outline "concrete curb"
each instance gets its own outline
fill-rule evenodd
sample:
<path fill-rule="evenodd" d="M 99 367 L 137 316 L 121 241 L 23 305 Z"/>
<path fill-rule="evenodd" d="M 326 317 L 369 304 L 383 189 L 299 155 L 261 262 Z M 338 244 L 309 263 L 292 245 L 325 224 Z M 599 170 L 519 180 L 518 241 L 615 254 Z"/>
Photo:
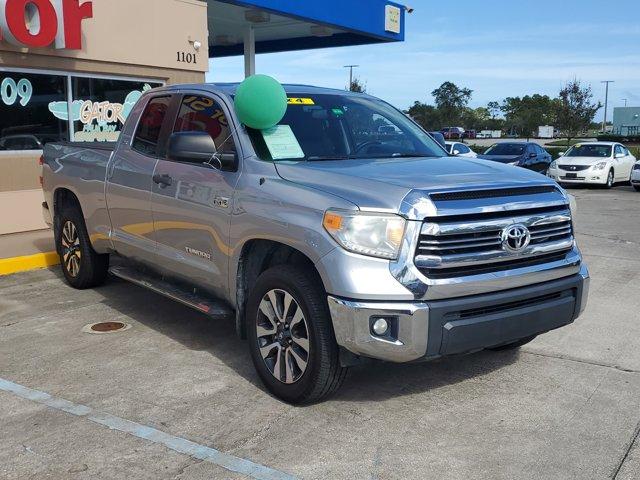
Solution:
<path fill-rule="evenodd" d="M 59 264 L 59 255 L 55 252 L 46 252 L 32 255 L 0 259 L 0 276 L 37 269 L 45 268 Z"/>

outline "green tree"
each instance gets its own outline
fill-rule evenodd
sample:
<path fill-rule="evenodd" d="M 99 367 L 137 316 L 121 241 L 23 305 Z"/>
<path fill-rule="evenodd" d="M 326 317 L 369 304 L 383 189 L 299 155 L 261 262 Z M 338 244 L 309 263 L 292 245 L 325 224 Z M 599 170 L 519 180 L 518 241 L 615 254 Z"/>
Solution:
<path fill-rule="evenodd" d="M 442 122 L 448 124 L 443 126 L 453 126 L 460 121 L 463 112 L 471 99 L 473 91 L 467 88 L 461 88 L 452 82 L 446 81 L 439 87 L 430 93 L 434 98 L 436 106 L 439 112 Z"/>
<path fill-rule="evenodd" d="M 434 131 L 439 130 L 443 127 L 439 111 L 434 106 L 425 104 L 418 101 L 415 101 L 413 106 L 410 107 L 406 113 L 410 116 L 427 131 Z"/>
<path fill-rule="evenodd" d="M 583 87 L 578 79 L 574 79 L 563 87 L 559 94 L 559 101 L 556 108 L 556 114 L 557 126 L 565 133 L 568 138 L 568 143 L 581 132 L 587 130 L 592 122 L 597 112 L 602 106 L 601 102 L 595 103 L 592 102 L 593 96 L 591 86 Z"/>
<path fill-rule="evenodd" d="M 523 97 L 507 97 L 502 104 L 501 109 L 505 116 L 505 120 L 508 127 L 519 132 L 524 137 L 528 139 L 535 135 L 538 126 L 545 125 L 552 123 L 555 117 L 556 105 L 556 101 L 545 95 L 535 94 L 531 96 L 527 95 Z"/>
<path fill-rule="evenodd" d="M 481 130 L 485 129 L 492 119 L 488 108 L 484 107 L 480 107 L 475 109 L 467 108 L 462 111 L 461 118 L 462 125 L 465 129 L 476 130 Z"/>
<path fill-rule="evenodd" d="M 352 92 L 365 93 L 366 93 L 366 83 L 363 83 L 359 78 L 356 77 L 351 81 L 351 85 L 350 85 L 348 90 Z"/>

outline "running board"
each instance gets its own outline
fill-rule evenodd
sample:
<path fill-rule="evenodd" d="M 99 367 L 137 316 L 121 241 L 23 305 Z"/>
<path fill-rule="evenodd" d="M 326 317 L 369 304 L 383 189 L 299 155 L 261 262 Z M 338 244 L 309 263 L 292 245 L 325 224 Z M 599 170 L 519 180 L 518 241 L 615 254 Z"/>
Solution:
<path fill-rule="evenodd" d="M 113 266 L 108 270 L 111 274 L 126 281 L 130 282 L 148 289 L 192 308 L 213 318 L 222 319 L 233 318 L 234 314 L 233 310 L 227 306 L 224 302 L 183 289 L 168 282 L 146 274 L 136 269 L 124 266 Z"/>

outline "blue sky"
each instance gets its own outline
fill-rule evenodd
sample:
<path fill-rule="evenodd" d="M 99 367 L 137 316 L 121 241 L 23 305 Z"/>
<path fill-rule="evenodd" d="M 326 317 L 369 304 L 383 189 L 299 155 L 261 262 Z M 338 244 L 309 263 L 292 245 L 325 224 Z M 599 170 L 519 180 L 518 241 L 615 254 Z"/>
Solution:
<path fill-rule="evenodd" d="M 404 43 L 339 48 L 310 51 L 257 55 L 257 72 L 275 76 L 281 82 L 305 83 L 344 89 L 348 81 L 348 71 L 341 66 L 352 63 L 362 65 L 355 73 L 367 84 L 368 92 L 389 101 L 400 108 L 407 108 L 416 100 L 431 102 L 430 92 L 446 80 L 474 90 L 471 106 L 484 106 L 488 101 L 536 93 L 556 96 L 563 84 L 575 77 L 592 86 L 595 99 L 604 102 L 604 88 L 600 80 L 616 80 L 610 87 L 609 119 L 613 106 L 623 106 L 625 97 L 629 105 L 640 106 L 640 0 L 618 0 L 606 2 L 590 0 L 460 0 L 456 2 L 439 2 L 424 0 L 410 0 L 415 12 L 407 17 L 407 37 Z M 211 60 L 208 81 L 237 81 L 243 77 L 243 62 L 241 57 Z"/>

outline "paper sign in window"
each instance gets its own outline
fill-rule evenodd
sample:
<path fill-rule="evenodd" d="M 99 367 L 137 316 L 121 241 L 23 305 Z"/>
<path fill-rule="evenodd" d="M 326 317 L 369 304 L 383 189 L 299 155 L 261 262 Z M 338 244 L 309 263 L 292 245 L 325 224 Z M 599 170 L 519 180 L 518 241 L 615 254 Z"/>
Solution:
<path fill-rule="evenodd" d="M 273 160 L 285 159 L 304 158 L 305 155 L 294 133 L 289 125 L 279 125 L 262 131 L 262 135 Z"/>

